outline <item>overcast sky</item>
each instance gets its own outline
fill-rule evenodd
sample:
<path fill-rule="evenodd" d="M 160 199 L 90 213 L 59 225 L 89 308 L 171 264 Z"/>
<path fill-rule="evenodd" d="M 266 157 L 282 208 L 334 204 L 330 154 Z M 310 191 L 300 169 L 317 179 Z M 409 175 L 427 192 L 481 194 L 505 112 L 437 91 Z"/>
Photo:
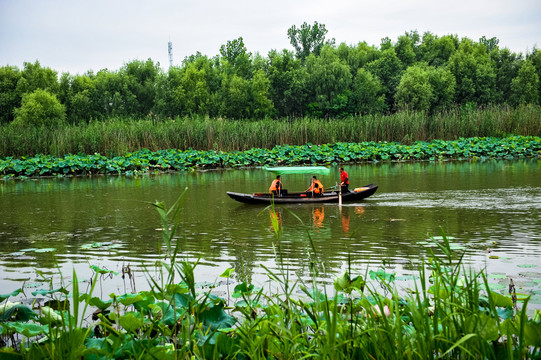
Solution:
<path fill-rule="evenodd" d="M 116 72 L 128 61 L 152 59 L 159 62 L 164 69 L 168 67 L 168 41 L 173 43 L 173 63 L 178 66 L 185 57 L 198 51 L 209 56 L 217 55 L 222 44 L 242 36 L 248 51 L 266 56 L 271 49 L 292 49 L 286 31 L 293 25 L 299 26 L 304 22 L 311 24 L 315 21 L 325 25 L 328 31 L 327 38 L 335 38 L 337 44 L 344 42 L 350 46 L 364 40 L 371 45 L 379 45 L 381 38 L 388 36 L 393 42 L 406 31 L 418 30 L 420 34 L 429 31 L 439 36 L 452 34 L 477 40 L 482 36 L 499 38 L 501 47 L 506 47 L 515 52 L 527 53 L 535 46 L 541 47 L 541 0 L 459 0 L 449 1 L 427 0 L 325 0 L 277 0 L 273 1 L 239 0 L 221 1 L 209 0 L 128 0 L 0 0 L 0 66 L 11 65 L 23 68 L 23 63 L 36 61 L 59 72 L 84 73 L 89 70 L 96 72 L 105 68 Z"/>

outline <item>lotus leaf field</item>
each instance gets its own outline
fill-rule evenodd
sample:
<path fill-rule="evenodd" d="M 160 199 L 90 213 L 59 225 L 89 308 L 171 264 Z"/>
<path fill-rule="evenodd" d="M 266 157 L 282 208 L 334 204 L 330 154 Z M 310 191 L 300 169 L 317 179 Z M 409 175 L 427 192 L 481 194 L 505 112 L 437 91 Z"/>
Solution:
<path fill-rule="evenodd" d="M 104 174 L 122 174 L 131 175 L 139 173 L 170 171 L 179 171 L 195 169 L 226 168 L 285 165 L 324 165 L 365 162 L 370 161 L 394 161 L 501 158 L 508 159 L 524 157 L 541 157 L 541 138 L 537 136 L 511 136 L 503 138 L 482 137 L 464 138 L 450 141 L 436 140 L 428 142 L 418 141 L 409 145 L 393 142 L 338 143 L 318 145 L 307 144 L 300 146 L 280 145 L 270 149 L 253 148 L 249 150 L 232 152 L 189 150 L 184 151 L 172 149 L 153 152 L 145 149 L 119 156 L 107 157 L 100 154 L 87 155 L 83 154 L 74 155 L 70 154 L 60 157 L 44 155 L 17 158 L 7 157 L 0 160 L 0 178 L 17 177 L 58 176 Z"/>

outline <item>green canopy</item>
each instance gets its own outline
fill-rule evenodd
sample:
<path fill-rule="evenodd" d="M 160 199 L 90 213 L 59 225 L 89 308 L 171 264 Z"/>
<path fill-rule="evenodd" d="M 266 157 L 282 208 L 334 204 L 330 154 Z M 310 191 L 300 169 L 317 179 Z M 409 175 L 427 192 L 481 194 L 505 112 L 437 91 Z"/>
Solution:
<path fill-rule="evenodd" d="M 322 166 L 299 166 L 295 167 L 279 167 L 265 168 L 265 170 L 272 172 L 278 175 L 289 174 L 316 174 L 327 175 L 330 173 L 330 169 Z"/>

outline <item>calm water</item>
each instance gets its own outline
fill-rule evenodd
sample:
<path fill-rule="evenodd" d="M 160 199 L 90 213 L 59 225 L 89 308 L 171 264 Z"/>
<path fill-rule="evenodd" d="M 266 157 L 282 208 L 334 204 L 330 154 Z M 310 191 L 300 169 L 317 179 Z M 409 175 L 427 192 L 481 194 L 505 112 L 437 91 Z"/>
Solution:
<path fill-rule="evenodd" d="M 362 272 L 384 266 L 400 275 L 412 274 L 425 252 L 421 246 L 431 235 L 440 236 L 442 228 L 459 251 L 466 251 L 466 261 L 477 268 L 486 267 L 489 273 L 511 277 L 528 291 L 539 291 L 541 275 L 541 160 L 423 163 L 393 163 L 351 166 L 347 167 L 353 187 L 373 182 L 379 185 L 378 193 L 364 201 L 352 204 L 298 205 L 277 209 L 284 234 L 278 243 L 272 230 L 270 212 L 263 206 L 240 204 L 228 198 L 225 191 L 256 192 L 267 190 L 273 175 L 261 169 L 196 172 L 130 177 L 104 177 L 0 181 L 0 294 L 19 288 L 24 280 L 29 287 L 41 285 L 37 268 L 46 276 L 58 276 L 59 269 L 68 280 L 74 267 L 80 278 L 90 277 L 89 264 L 120 272 L 127 264 L 136 275 L 137 291 L 147 287 L 142 265 L 149 266 L 164 257 L 158 213 L 151 204 L 158 200 L 170 206 L 187 186 L 178 239 L 182 258 L 201 259 L 196 273 L 198 281 L 214 282 L 227 267 L 235 267 L 236 279 L 263 282 L 266 278 L 262 264 L 274 270 L 278 266 L 275 250 L 279 250 L 285 267 L 297 276 L 309 277 L 310 237 L 317 252 L 317 263 L 322 271 L 321 280 L 328 283 L 347 267 L 348 255 L 354 268 Z M 284 187 L 290 190 L 303 190 L 309 186 L 310 177 L 305 175 L 284 177 Z M 330 176 L 321 177 L 324 186 L 332 186 L 339 178 L 338 168 L 333 168 Z M 106 282 L 121 292 L 127 285 L 120 275 Z M 105 243 L 103 247 L 87 248 L 93 243 Z M 55 248 L 55 251 L 41 253 L 34 250 Z"/>

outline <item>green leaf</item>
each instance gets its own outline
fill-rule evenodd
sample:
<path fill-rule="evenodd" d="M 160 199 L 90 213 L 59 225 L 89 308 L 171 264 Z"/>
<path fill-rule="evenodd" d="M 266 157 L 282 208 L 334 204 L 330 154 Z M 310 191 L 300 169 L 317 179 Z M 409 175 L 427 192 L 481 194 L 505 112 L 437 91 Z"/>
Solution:
<path fill-rule="evenodd" d="M 0 305 L 0 321 L 28 321 L 38 315 L 27 306 L 19 303 L 12 303 L 8 301 L 4 304 Z"/>
<path fill-rule="evenodd" d="M 140 313 L 129 312 L 129 313 L 120 317 L 119 320 L 120 325 L 127 331 L 129 332 L 133 332 L 141 327 L 142 327 L 143 323 Z"/>
<path fill-rule="evenodd" d="M 33 296 L 42 295 L 42 296 L 52 294 L 59 292 L 67 295 L 69 292 L 68 290 L 62 287 L 57 289 L 51 290 L 46 290 L 42 289 L 31 292 L 31 293 Z"/>
<path fill-rule="evenodd" d="M 333 283 L 334 287 L 337 291 L 343 291 L 349 294 L 354 289 L 358 290 L 362 290 L 365 284 L 364 280 L 361 276 L 357 276 L 352 279 L 347 271 L 340 276 L 336 277 Z"/>
<path fill-rule="evenodd" d="M 395 277 L 395 273 L 388 273 L 386 272 L 382 269 L 378 269 L 377 272 L 372 271 L 369 271 L 370 278 L 373 280 L 379 279 L 380 280 L 385 280 L 390 282 L 394 281 Z"/>
<path fill-rule="evenodd" d="M 103 301 L 101 298 L 97 297 L 92 297 L 88 302 L 89 305 L 98 307 L 100 310 L 104 310 L 111 306 L 112 305 L 114 300 L 112 299 L 107 301 Z"/>
<path fill-rule="evenodd" d="M 109 274 L 118 275 L 118 273 L 112 270 L 103 269 L 95 265 L 91 265 L 90 268 L 97 273 L 102 274 Z"/>
<path fill-rule="evenodd" d="M 62 317 L 55 311 L 51 308 L 47 306 L 43 306 L 41 309 L 43 316 L 39 319 L 42 324 L 54 324 L 61 323 L 62 321 Z"/>
<path fill-rule="evenodd" d="M 23 292 L 23 289 L 21 288 L 18 289 L 9 294 L 6 294 L 0 295 L 0 302 L 2 302 L 6 299 L 10 297 L 14 297 Z"/>
<path fill-rule="evenodd" d="M 496 307 L 512 307 L 513 303 L 512 299 L 498 293 L 491 291 L 490 290 L 490 295 L 492 298 Z"/>
<path fill-rule="evenodd" d="M 200 314 L 200 319 L 204 326 L 209 327 L 211 331 L 221 328 L 230 328 L 236 323 L 236 319 L 225 312 L 223 302 L 222 304 L 216 305 L 211 308 L 204 311 Z"/>
<path fill-rule="evenodd" d="M 233 268 L 229 268 L 225 270 L 220 276 L 220 277 L 229 278 L 230 278 L 232 274 L 234 271 L 234 269 Z"/>
<path fill-rule="evenodd" d="M 111 296 L 110 297 L 115 299 L 125 306 L 131 305 L 137 302 L 144 300 L 143 296 L 139 294 L 125 294 L 121 296 L 117 296 L 117 295 L 113 293 L 109 295 Z"/>
<path fill-rule="evenodd" d="M 34 337 L 43 334 L 48 334 L 49 326 L 45 325 L 40 325 L 33 323 L 7 322 L 6 323 L 0 323 L 0 327 L 1 326 L 7 329 L 12 332 L 20 334 L 26 337 Z"/>
<path fill-rule="evenodd" d="M 54 248 L 41 248 L 43 249 L 38 249 L 34 251 L 37 253 L 53 252 L 57 250 Z"/>

